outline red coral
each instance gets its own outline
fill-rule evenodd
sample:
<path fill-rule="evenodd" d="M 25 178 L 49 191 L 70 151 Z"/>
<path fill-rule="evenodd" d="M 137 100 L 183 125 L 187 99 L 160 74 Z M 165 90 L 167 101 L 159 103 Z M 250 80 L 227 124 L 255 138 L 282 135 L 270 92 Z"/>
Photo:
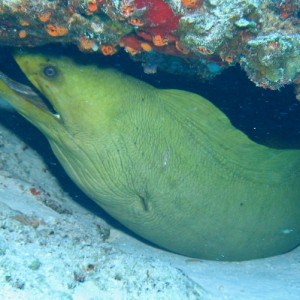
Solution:
<path fill-rule="evenodd" d="M 138 51 L 140 51 L 142 49 L 140 45 L 141 43 L 141 42 L 137 37 L 132 35 L 127 35 L 129 36 L 122 37 L 119 42 L 120 46 L 125 47 L 129 47 Z"/>
<path fill-rule="evenodd" d="M 284 19 L 288 18 L 296 13 L 298 5 L 296 2 L 297 1 L 289 0 L 284 0 L 286 1 L 281 1 L 280 4 L 275 5 L 279 8 L 280 12 L 280 15 L 282 19 Z"/>
<path fill-rule="evenodd" d="M 168 4 L 162 0 L 134 0 L 137 9 L 142 9 L 146 8 L 146 11 L 144 15 L 145 22 L 144 29 L 151 34 L 164 36 L 177 29 L 179 21 L 181 16 L 175 15 L 174 13 Z"/>
<path fill-rule="evenodd" d="M 131 35 L 121 38 L 120 42 L 120 46 L 124 47 L 126 51 L 134 55 L 142 51 L 151 51 L 150 48 L 162 53 L 171 55 L 188 56 L 188 51 L 183 48 L 174 32 L 177 29 L 181 15 L 175 15 L 168 3 L 162 0 L 134 0 L 134 2 L 130 2 L 131 9 L 136 10 L 143 10 L 145 11 L 142 18 L 140 29 L 136 29 L 135 35 Z M 141 45 L 146 43 L 149 47 L 145 50 Z"/>

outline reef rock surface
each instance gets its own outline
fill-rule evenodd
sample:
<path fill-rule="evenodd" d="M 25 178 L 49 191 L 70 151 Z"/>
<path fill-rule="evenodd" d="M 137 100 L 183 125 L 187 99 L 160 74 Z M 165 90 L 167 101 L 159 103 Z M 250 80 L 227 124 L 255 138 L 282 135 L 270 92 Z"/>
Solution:
<path fill-rule="evenodd" d="M 89 52 L 99 51 L 105 55 L 113 55 L 122 48 L 135 60 L 141 62 L 146 73 L 153 73 L 160 69 L 177 74 L 183 74 L 196 78 L 209 79 L 228 67 L 238 64 L 247 72 L 248 76 L 256 85 L 264 88 L 277 89 L 287 84 L 295 84 L 296 95 L 299 100 L 300 64 L 300 2 L 296 0 L 246 0 L 97 0 L 0 0 L 0 45 L 32 47 L 51 43 L 76 44 L 82 51 Z"/>

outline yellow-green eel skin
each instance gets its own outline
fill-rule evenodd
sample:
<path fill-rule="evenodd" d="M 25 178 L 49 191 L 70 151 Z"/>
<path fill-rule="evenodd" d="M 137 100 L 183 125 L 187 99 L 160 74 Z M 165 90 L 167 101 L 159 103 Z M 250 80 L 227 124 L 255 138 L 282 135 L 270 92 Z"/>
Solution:
<path fill-rule="evenodd" d="M 213 260 L 239 261 L 267 257 L 288 252 L 300 244 L 300 149 L 281 150 L 269 148 L 251 141 L 245 134 L 233 127 L 227 117 L 211 103 L 199 95 L 185 91 L 159 89 L 110 68 L 80 64 L 65 56 L 51 56 L 41 53 L 16 53 L 15 59 L 31 83 L 50 101 L 56 112 L 52 113 L 33 92 L 21 92 L 6 80 L 0 81 L 0 93 L 16 110 L 33 124 L 46 136 L 55 154 L 70 177 L 85 193 L 113 217 L 137 234 L 163 248 L 190 257 Z"/>

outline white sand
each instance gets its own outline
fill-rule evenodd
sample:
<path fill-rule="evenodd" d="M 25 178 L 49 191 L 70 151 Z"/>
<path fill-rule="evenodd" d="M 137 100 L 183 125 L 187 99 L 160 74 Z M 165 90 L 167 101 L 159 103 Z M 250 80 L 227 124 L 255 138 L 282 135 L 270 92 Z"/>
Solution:
<path fill-rule="evenodd" d="M 58 162 L 47 151 L 48 147 L 45 141 L 38 132 L 26 126 L 26 122 L 12 116 L 9 112 L 0 113 L 0 123 L 9 124 L 5 127 L 0 125 L 0 299 L 52 299 L 94 300 L 99 299 L 244 299 L 296 300 L 300 298 L 300 247 L 289 254 L 271 258 L 238 263 L 215 262 L 192 259 L 173 254 L 153 247 L 119 229 L 101 210 L 96 208 L 90 211 L 80 205 L 75 201 L 86 201 L 83 195 L 74 191 L 74 187 L 64 183 L 63 171 L 54 165 Z M 20 132 L 23 136 L 31 139 L 30 145 L 37 145 L 38 152 L 30 147 L 21 139 L 17 137 L 15 132 Z M 49 168 L 60 174 L 55 176 L 50 172 Z"/>

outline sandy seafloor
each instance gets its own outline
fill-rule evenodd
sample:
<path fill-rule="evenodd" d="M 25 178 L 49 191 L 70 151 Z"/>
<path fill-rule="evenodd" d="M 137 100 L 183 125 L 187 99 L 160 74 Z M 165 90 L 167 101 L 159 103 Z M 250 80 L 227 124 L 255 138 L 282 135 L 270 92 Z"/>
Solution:
<path fill-rule="evenodd" d="M 72 184 L 52 154 L 44 137 L 27 122 L 10 110 L 0 109 L 0 299 L 35 299 L 58 299 L 90 300 L 103 299 L 232 299 L 296 300 L 300 299 L 300 248 L 281 256 L 245 262 L 215 262 L 188 258 L 159 249 L 136 237 L 108 216 L 88 199 Z"/>

